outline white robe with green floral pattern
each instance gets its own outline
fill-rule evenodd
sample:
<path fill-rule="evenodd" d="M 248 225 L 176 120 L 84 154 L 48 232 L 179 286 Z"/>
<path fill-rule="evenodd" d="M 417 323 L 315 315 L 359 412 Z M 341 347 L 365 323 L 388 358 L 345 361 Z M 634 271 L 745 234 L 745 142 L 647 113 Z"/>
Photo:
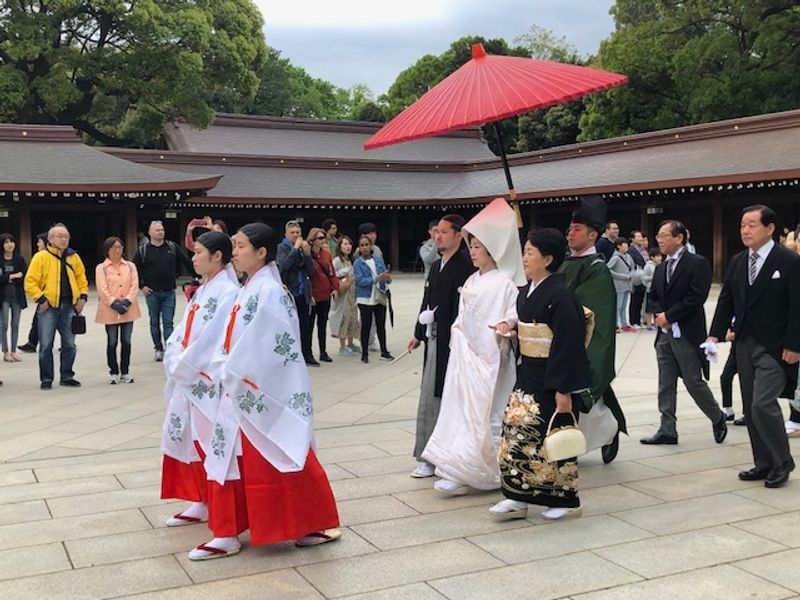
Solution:
<path fill-rule="evenodd" d="M 198 288 L 187 307 L 183 318 L 166 343 L 164 366 L 167 378 L 164 394 L 168 405 L 163 425 L 161 450 L 167 455 L 186 464 L 200 459 L 192 441 L 198 441 L 205 452 L 209 451 L 213 420 L 216 416 L 219 399 L 219 386 L 212 384 L 210 363 L 216 347 L 220 345 L 227 319 L 240 288 L 234 271 L 230 266 Z M 183 344 L 188 319 L 195 306 L 197 307 L 192 323 L 188 346 L 184 349 Z"/>
<path fill-rule="evenodd" d="M 222 394 L 211 442 L 211 452 L 207 454 L 205 466 L 209 479 L 220 483 L 239 478 L 236 456 L 240 452 L 242 432 L 266 460 L 281 472 L 295 472 L 303 469 L 313 438 L 311 385 L 301 348 L 299 325 L 294 299 L 284 289 L 277 268 L 273 262 L 255 273 L 240 291 L 233 309 L 239 311 L 230 316 L 233 326 L 228 353 L 219 351 L 212 361 L 212 367 L 221 377 Z"/>

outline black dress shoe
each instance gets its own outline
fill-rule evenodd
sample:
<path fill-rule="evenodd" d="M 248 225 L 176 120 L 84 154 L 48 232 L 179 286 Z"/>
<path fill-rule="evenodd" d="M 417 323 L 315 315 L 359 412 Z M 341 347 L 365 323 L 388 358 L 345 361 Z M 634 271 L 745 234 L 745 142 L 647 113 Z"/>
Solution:
<path fill-rule="evenodd" d="M 365 363 L 369 363 L 369 358 L 367 354 L 363 354 L 361 358 L 361 362 Z"/>
<path fill-rule="evenodd" d="M 754 467 L 746 471 L 739 472 L 738 477 L 740 480 L 747 481 L 755 481 L 762 480 L 766 479 L 770 469 L 759 469 L 758 467 Z"/>
<path fill-rule="evenodd" d="M 59 381 L 61 386 L 70 387 L 81 387 L 81 383 L 72 377 L 71 379 L 63 380 Z"/>
<path fill-rule="evenodd" d="M 317 361 L 312 357 L 313 358 L 310 358 L 305 361 L 308 366 L 320 366 L 320 363 Z"/>
<path fill-rule="evenodd" d="M 727 421 L 734 421 L 735 417 L 735 414 L 731 413 L 730 414 L 726 414 L 725 419 Z"/>
<path fill-rule="evenodd" d="M 743 416 L 739 418 L 734 420 L 733 424 L 736 426 L 745 426 L 747 425 L 746 418 Z"/>
<path fill-rule="evenodd" d="M 790 472 L 794 470 L 795 464 L 791 457 L 781 465 L 770 470 L 765 479 L 765 487 L 770 488 L 777 488 L 783 486 L 788 481 Z"/>
<path fill-rule="evenodd" d="M 647 445 L 675 445 L 679 442 L 677 436 L 670 436 L 659 432 L 652 436 L 640 439 L 640 443 Z"/>
<path fill-rule="evenodd" d="M 718 424 L 713 425 L 713 434 L 715 442 L 719 444 L 723 442 L 727 435 L 728 431 L 727 426 L 726 419 L 723 417 Z"/>
<path fill-rule="evenodd" d="M 52 382 L 43 382 L 40 384 L 40 388 L 44 390 L 48 390 L 52 388 Z"/>
<path fill-rule="evenodd" d="M 329 363 L 333 362 L 331 357 L 326 353 L 324 353 L 324 352 L 320 354 L 319 361 Z"/>
<path fill-rule="evenodd" d="M 605 464 L 612 462 L 616 457 L 618 453 L 619 445 L 619 430 L 610 444 L 601 447 L 601 451 L 602 459 Z"/>
<path fill-rule="evenodd" d="M 29 343 L 27 343 L 23 345 L 18 347 L 19 350 L 25 353 L 32 353 L 36 352 L 36 347 Z"/>

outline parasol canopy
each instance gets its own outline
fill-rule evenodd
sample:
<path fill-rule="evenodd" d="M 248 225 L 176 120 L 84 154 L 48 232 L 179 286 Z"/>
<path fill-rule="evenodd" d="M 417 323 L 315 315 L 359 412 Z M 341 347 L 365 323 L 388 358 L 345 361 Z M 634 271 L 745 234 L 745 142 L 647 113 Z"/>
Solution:
<path fill-rule="evenodd" d="M 479 125 L 569 101 L 625 83 L 626 76 L 582 66 L 528 58 L 487 54 L 480 43 L 472 46 L 472 59 L 427 92 L 367 140 L 363 146 L 367 150 L 433 136 L 468 127 Z"/>

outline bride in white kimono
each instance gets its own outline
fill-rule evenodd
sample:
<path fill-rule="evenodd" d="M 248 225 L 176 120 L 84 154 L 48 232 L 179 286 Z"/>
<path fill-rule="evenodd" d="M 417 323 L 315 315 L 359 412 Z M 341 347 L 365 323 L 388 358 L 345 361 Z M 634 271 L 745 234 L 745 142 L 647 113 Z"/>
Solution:
<path fill-rule="evenodd" d="M 162 470 L 161 499 L 175 498 L 193 502 L 187 509 L 166 520 L 166 525 L 172 527 L 205 521 L 208 517 L 207 500 L 207 479 L 203 464 L 204 457 L 209 450 L 213 420 L 217 415 L 218 394 L 204 375 L 210 371 L 209 364 L 215 348 L 223 334 L 226 321 L 240 287 L 230 262 L 232 250 L 230 238 L 224 233 L 208 232 L 198 237 L 192 262 L 194 269 L 204 280 L 187 306 L 183 319 L 167 341 L 164 364 L 167 379 L 164 393 L 168 405 L 163 425 L 161 448 L 164 454 Z"/>
<path fill-rule="evenodd" d="M 440 412 L 434 431 L 422 455 L 427 462 L 436 465 L 435 474 L 441 478 L 433 487 L 446 495 L 460 495 L 466 493 L 468 487 L 483 490 L 499 489 L 500 485 L 498 454 L 503 412 L 516 379 L 516 367 L 510 339 L 496 333 L 496 325 L 504 323 L 512 329 L 517 323 L 516 304 L 519 286 L 525 284 L 515 213 L 503 199 L 498 197 L 462 228 L 468 236 L 471 259 L 478 270 L 467 279 L 461 290 L 458 315 L 451 328 L 450 353 Z"/>
<path fill-rule="evenodd" d="M 242 227 L 234 236 L 233 265 L 248 276 L 236 299 L 211 364 L 213 383 L 219 386 L 220 400 L 204 465 L 209 479 L 209 521 L 215 538 L 189 552 L 190 560 L 203 560 L 236 554 L 242 548 L 237 536 L 249 528 L 251 544 L 260 545 L 295 539 L 300 546 L 314 545 L 339 539 L 338 513 L 329 481 L 313 450 L 312 394 L 307 368 L 302 354 L 297 309 L 291 296 L 284 288 L 274 261 L 278 242 L 274 230 L 266 224 L 252 223 Z"/>

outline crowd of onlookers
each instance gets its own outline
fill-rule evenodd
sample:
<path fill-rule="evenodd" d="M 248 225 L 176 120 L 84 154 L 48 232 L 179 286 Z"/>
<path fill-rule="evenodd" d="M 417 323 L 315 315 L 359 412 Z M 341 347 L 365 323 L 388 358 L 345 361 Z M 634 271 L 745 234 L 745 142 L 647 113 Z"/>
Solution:
<path fill-rule="evenodd" d="M 362 223 L 353 237 L 339 232 L 336 220 L 326 218 L 321 227 L 312 227 L 304 238 L 301 223 L 295 220 L 285 223 L 284 236 L 277 248 L 277 265 L 284 284 L 293 297 L 298 310 L 305 363 L 314 367 L 333 360 L 327 350 L 328 333 L 339 340 L 338 354 L 343 357 L 358 355 L 367 364 L 370 349 L 379 351 L 381 360 L 393 360 L 386 341 L 386 319 L 391 313 L 390 273 L 377 242 L 377 227 L 372 223 Z M 89 284 L 85 266 L 77 252 L 70 247 L 70 232 L 59 222 L 37 237 L 37 248 L 29 266 L 20 253 L 13 234 L 1 234 L 3 257 L 0 285 L 0 335 L 5 363 L 22 362 L 18 352 L 38 353 L 41 389 L 51 389 L 55 379 L 53 352 L 56 332 L 60 339 L 59 386 L 80 387 L 73 370 L 76 353 L 75 336 L 85 332 L 84 307 L 88 298 Z M 139 291 L 144 297 L 156 362 L 162 361 L 166 342 L 173 333 L 178 277 L 182 269 L 194 274 L 191 257 L 196 237 L 209 230 L 229 234 L 225 222 L 207 217 L 190 221 L 182 245 L 167 239 L 162 221 L 151 221 L 134 252 L 127 253 L 122 239 L 112 235 L 103 242 L 103 260 L 94 270 L 98 298 L 95 322 L 104 326 L 107 337 L 106 354 L 111 384 L 134 383 L 130 368 L 133 324 L 141 315 Z M 18 345 L 22 311 L 27 307 L 29 298 L 35 307 L 28 340 Z M 199 283 L 196 279 L 183 290 L 189 299 Z M 311 348 L 314 328 L 317 332 L 318 354 L 316 358 Z"/>
<path fill-rule="evenodd" d="M 634 332 L 641 328 L 653 331 L 656 329 L 651 297 L 651 288 L 656 266 L 662 262 L 665 257 L 658 245 L 650 246 L 649 239 L 645 233 L 639 230 L 633 230 L 628 238 L 621 236 L 618 223 L 612 220 L 606 223 L 605 231 L 597 241 L 597 251 L 605 260 L 614 281 L 617 307 L 617 332 Z M 686 247 L 688 252 L 695 253 L 696 249 L 691 242 L 687 240 Z M 691 235 L 687 228 L 689 239 Z"/>

